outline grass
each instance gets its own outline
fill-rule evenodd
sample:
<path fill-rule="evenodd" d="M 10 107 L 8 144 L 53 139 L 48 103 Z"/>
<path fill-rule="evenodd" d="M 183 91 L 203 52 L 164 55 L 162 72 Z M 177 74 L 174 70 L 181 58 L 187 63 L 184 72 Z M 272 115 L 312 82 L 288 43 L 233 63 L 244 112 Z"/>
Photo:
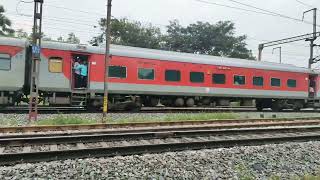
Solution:
<path fill-rule="evenodd" d="M 107 123 L 117 124 L 132 123 L 157 122 L 162 122 L 185 121 L 193 121 L 210 120 L 231 119 L 235 119 L 237 118 L 235 114 L 229 113 L 200 113 L 198 114 L 172 114 L 157 116 L 143 116 L 145 115 L 140 116 L 130 115 L 127 117 L 115 119 L 116 118 L 111 117 L 105 122 Z M 90 119 L 92 120 L 81 118 L 81 116 L 69 116 L 59 115 L 53 118 L 41 120 L 35 123 L 35 125 L 60 125 L 83 124 L 94 124 L 99 122 L 99 119 Z"/>
<path fill-rule="evenodd" d="M 122 124 L 127 123 L 136 123 L 155 122 L 166 122 L 185 121 L 192 121 L 211 120 L 231 119 L 235 119 L 237 118 L 235 114 L 229 113 L 200 113 L 198 114 L 173 114 L 165 115 L 158 117 L 129 117 L 121 119 L 111 119 L 106 122 L 111 123 L 118 123 Z"/>
<path fill-rule="evenodd" d="M 313 176 L 315 175 L 306 175 L 302 178 L 300 179 L 305 180 L 320 180 L 320 173 L 318 173 L 318 175 Z"/>
<path fill-rule="evenodd" d="M 58 116 L 50 119 L 41 120 L 36 122 L 35 121 L 35 125 L 64 125 L 81 124 L 93 124 L 97 122 L 93 120 L 91 120 L 83 119 L 79 117 L 72 117 L 68 116 L 68 117 L 61 115 Z"/>
<path fill-rule="evenodd" d="M 248 168 L 243 164 L 239 164 L 235 166 L 235 170 L 237 173 L 239 179 L 242 180 L 252 180 L 256 179 L 253 174 L 254 173 L 250 172 L 249 168 Z"/>

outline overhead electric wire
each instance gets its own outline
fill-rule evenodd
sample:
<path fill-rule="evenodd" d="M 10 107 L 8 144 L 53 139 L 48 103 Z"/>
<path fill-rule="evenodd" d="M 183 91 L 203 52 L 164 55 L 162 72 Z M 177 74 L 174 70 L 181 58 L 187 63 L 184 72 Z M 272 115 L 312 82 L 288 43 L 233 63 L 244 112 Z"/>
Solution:
<path fill-rule="evenodd" d="M 106 14 L 100 13 L 89 11 L 82 10 L 69 8 L 64 7 L 60 6 L 58 6 L 50 4 L 44 4 L 45 6 L 52 7 L 60 9 L 62 9 L 74 12 L 78 12 L 92 15 L 93 14 L 98 15 L 104 17 L 106 16 Z"/>
<path fill-rule="evenodd" d="M 32 17 L 32 15 L 26 15 L 19 12 L 19 8 L 18 10 L 20 4 L 23 3 L 32 3 L 34 2 L 30 1 L 19 0 L 19 1 L 16 5 L 16 13 L 22 16 Z"/>
<path fill-rule="evenodd" d="M 83 40 L 84 39 L 88 39 L 89 41 L 92 37 L 90 36 L 97 36 L 101 34 L 97 33 L 89 33 L 89 31 L 75 31 L 71 29 L 66 29 L 54 27 L 49 26 L 45 26 L 47 27 L 44 30 L 44 34 L 49 37 L 53 39 L 53 40 L 57 40 L 57 38 L 61 36 L 65 38 L 67 37 L 68 33 L 73 32 L 74 32 L 77 37 Z M 53 33 L 49 31 L 45 31 L 47 30 L 56 30 L 53 32 L 57 32 L 57 30 L 61 31 L 65 31 L 67 33 L 60 33 L 62 32 L 57 33 Z M 16 24 L 24 26 L 26 25 L 30 26 L 29 24 L 21 23 L 14 23 Z M 88 38 L 89 37 L 91 38 Z"/>
<path fill-rule="evenodd" d="M 203 3 L 215 5 L 219 6 L 224 7 L 235 9 L 244 11 L 249 12 L 251 12 L 261 14 L 269 15 L 273 15 L 274 14 L 260 12 L 260 11 L 251 10 L 243 8 L 241 8 L 233 6 L 222 4 L 217 3 L 209 1 L 201 0 L 194 0 L 202 3 Z"/>
<path fill-rule="evenodd" d="M 301 22 L 303 20 L 295 18 L 275 12 L 261 8 L 248 4 L 244 3 L 234 0 L 227 0 L 232 2 L 234 3 L 242 5 L 248 7 L 259 10 L 265 12 L 273 14 L 280 17 L 289 19 Z"/>
<path fill-rule="evenodd" d="M 298 1 L 298 3 L 311 8 L 313 8 L 315 7 L 311 5 L 303 2 L 299 0 L 295 0 L 297 3 Z"/>
<path fill-rule="evenodd" d="M 88 29 L 87 31 L 83 30 L 76 30 L 64 28 L 62 28 L 58 26 L 54 26 L 46 25 L 46 24 L 44 21 L 45 29 L 63 30 L 70 32 L 68 33 L 73 32 L 77 32 L 88 35 L 100 35 L 100 33 L 93 33 L 91 32 L 93 31 Z M 26 25 L 31 27 L 34 25 L 30 23 L 26 23 L 14 22 L 14 24 L 22 25 Z"/>
<path fill-rule="evenodd" d="M 17 13 L 13 11 L 7 11 L 3 14 L 7 14 L 17 16 L 30 17 L 28 18 L 33 17 L 33 15 L 29 15 L 20 13 Z M 96 21 L 94 20 L 90 21 L 85 19 L 68 18 L 67 17 L 68 22 L 69 20 L 83 22 L 92 23 L 96 23 Z M 53 18 L 62 20 L 66 20 L 66 18 L 54 16 L 51 16 L 43 15 L 44 18 Z"/>
<path fill-rule="evenodd" d="M 54 17 L 47 17 L 43 19 L 43 21 L 50 20 L 60 22 L 75 24 L 87 26 L 92 27 L 97 27 L 98 25 L 93 24 L 89 24 L 85 23 L 77 22 L 78 21 L 74 19 L 73 21 L 69 21 L 62 18 Z M 5 12 L 4 14 L 15 16 L 19 16 L 20 18 L 20 16 L 25 17 L 29 17 L 24 15 L 13 13 Z M 89 22 L 88 20 L 87 22 Z"/>
<path fill-rule="evenodd" d="M 224 7 L 231 8 L 248 12 L 250 12 L 267 15 L 276 17 L 280 17 L 298 21 L 301 22 L 303 21 L 296 18 L 291 18 L 291 17 L 267 10 L 260 8 L 247 4 L 239 2 L 235 0 L 228 0 L 228 1 L 252 8 L 259 10 L 259 11 L 248 9 L 233 6 L 222 4 L 207 1 L 203 0 L 196 0 L 196 1 L 204 3 L 216 5 Z M 48 22 L 45 20 L 50 20 L 55 21 L 59 23 L 63 23 L 74 24 L 83 25 L 91 27 L 95 27 L 99 25 L 96 25 L 84 23 L 81 23 L 85 21 L 90 23 L 89 21 L 77 19 L 72 19 L 75 21 L 71 21 L 65 20 L 64 18 L 54 17 L 50 17 L 52 16 L 44 18 L 45 22 Z M 45 6 L 52 7 L 69 11 L 73 12 L 89 14 L 90 15 L 98 15 L 100 19 L 100 16 L 105 16 L 105 14 L 77 9 L 62 7 L 63 6 L 58 6 L 46 3 Z M 16 15 L 29 17 L 29 15 L 20 14 L 18 10 Z M 71 31 L 87 33 L 87 31 L 75 30 L 70 30 Z M 55 27 L 50 27 L 50 29 L 55 29 L 66 30 L 68 29 L 64 29 Z M 28 2 L 26 1 L 20 0 L 19 3 L 23 2 L 24 3 L 33 3 L 33 1 Z M 260 40 L 256 39 L 254 40 L 261 41 L 268 41 L 266 40 Z M 165 26 L 166 27 L 168 25 L 162 25 L 161 23 L 161 26 Z M 305 47 L 306 46 L 300 45 L 301 46 Z M 247 38 L 250 39 L 254 39 L 252 38 Z M 96 17 L 98 16 L 93 16 Z"/>
<path fill-rule="evenodd" d="M 306 21 L 302 21 L 302 19 L 295 18 L 285 15 L 275 12 L 267 10 L 247 4 L 243 3 L 233 0 L 227 0 L 245 6 L 259 10 L 259 11 L 252 10 L 243 8 L 235 7 L 236 6 L 231 6 L 223 4 L 221 4 L 209 1 L 201 0 L 195 0 L 195 1 L 203 3 L 215 5 L 240 10 L 248 12 L 253 12 L 258 14 L 262 14 L 277 17 L 279 17 L 292 20 L 299 22 L 305 23 L 308 24 L 313 24 L 310 22 Z M 318 27 L 320 27 L 319 25 Z"/>
<path fill-rule="evenodd" d="M 273 41 L 271 40 L 267 40 L 263 39 L 265 40 L 255 38 L 250 36 L 247 36 L 247 40 L 251 40 L 256 41 L 261 43 L 268 42 Z M 301 43 L 293 42 L 285 45 L 295 46 L 304 47 L 308 47 L 308 48 L 310 47 Z"/>

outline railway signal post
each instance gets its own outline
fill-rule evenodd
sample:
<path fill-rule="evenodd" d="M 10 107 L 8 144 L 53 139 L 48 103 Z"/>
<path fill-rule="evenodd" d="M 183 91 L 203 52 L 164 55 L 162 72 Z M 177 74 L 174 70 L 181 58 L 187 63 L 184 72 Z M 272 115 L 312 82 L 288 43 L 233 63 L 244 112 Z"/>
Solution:
<path fill-rule="evenodd" d="M 30 122 L 33 118 L 36 122 L 37 119 L 38 111 L 38 102 L 39 102 L 38 98 L 39 70 L 39 63 L 41 59 L 40 54 L 41 49 L 42 23 L 42 16 L 43 0 L 34 0 L 34 18 L 33 33 L 32 52 L 31 73 L 30 95 L 29 104 L 29 120 Z"/>
<path fill-rule="evenodd" d="M 106 36 L 106 40 L 105 59 L 105 65 L 104 84 L 104 92 L 103 109 L 103 120 L 107 117 L 108 109 L 108 74 L 109 70 L 110 52 L 111 34 L 111 14 L 112 4 L 112 0 L 108 0 L 107 9 L 106 29 L 106 33 L 105 31 Z"/>

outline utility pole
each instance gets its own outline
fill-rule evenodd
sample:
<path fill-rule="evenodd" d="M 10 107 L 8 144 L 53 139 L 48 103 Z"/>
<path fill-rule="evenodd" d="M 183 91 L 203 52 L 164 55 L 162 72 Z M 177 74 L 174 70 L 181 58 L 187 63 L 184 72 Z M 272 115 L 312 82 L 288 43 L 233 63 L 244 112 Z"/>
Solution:
<path fill-rule="evenodd" d="M 39 74 L 39 68 L 41 57 L 40 53 L 41 49 L 42 27 L 42 16 L 43 0 L 34 0 L 34 16 L 33 33 L 32 52 L 31 73 L 30 91 L 29 110 L 29 123 L 32 119 L 37 120 L 38 110 L 38 98 L 39 92 L 38 94 Z"/>
<path fill-rule="evenodd" d="M 104 92 L 103 109 L 103 120 L 107 117 L 108 109 L 108 75 L 109 71 L 110 53 L 111 34 L 111 14 L 112 4 L 112 0 L 108 0 L 107 9 L 106 29 L 105 33 L 106 35 L 106 40 L 105 59 L 105 64 L 104 83 Z"/>
<path fill-rule="evenodd" d="M 314 57 L 313 59 L 314 51 L 314 42 L 317 38 L 316 29 L 317 31 L 317 8 L 314 8 L 304 12 L 303 15 L 303 19 L 301 20 L 304 20 L 304 17 L 306 13 L 313 11 L 313 37 L 306 40 L 309 41 L 310 41 L 310 56 L 308 66 L 309 69 L 311 69 L 311 67 L 314 62 Z"/>
<path fill-rule="evenodd" d="M 273 48 L 272 53 L 273 55 L 274 51 L 274 50 L 279 49 L 279 62 L 281 65 L 282 61 L 282 48 L 280 45 L 279 47 Z"/>

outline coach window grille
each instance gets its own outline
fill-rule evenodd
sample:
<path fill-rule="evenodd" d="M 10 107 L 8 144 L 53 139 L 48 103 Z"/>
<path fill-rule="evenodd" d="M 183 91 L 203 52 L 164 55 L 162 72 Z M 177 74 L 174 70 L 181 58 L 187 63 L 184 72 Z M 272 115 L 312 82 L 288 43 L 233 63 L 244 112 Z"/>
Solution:
<path fill-rule="evenodd" d="M 154 69 L 143 68 L 139 68 L 138 71 L 138 78 L 142 80 L 154 80 L 155 78 L 155 76 Z"/>
<path fill-rule="evenodd" d="M 109 73 L 108 73 L 110 78 L 126 78 L 127 76 L 127 68 L 123 66 L 109 66 Z"/>
<path fill-rule="evenodd" d="M 53 57 L 49 59 L 49 72 L 54 73 L 62 73 L 63 71 L 63 59 L 59 57 Z"/>
<path fill-rule="evenodd" d="M 0 70 L 2 70 L 9 71 L 11 68 L 11 59 L 10 55 L 6 54 L 0 54 Z"/>
<path fill-rule="evenodd" d="M 245 85 L 245 76 L 243 76 L 235 75 L 234 78 L 234 85 Z"/>
<path fill-rule="evenodd" d="M 271 86 L 276 87 L 280 87 L 281 85 L 281 80 L 278 78 L 271 78 Z"/>
<path fill-rule="evenodd" d="M 264 85 L 264 81 L 263 77 L 253 77 L 253 85 L 256 86 L 263 86 Z"/>
<path fill-rule="evenodd" d="M 176 70 L 166 70 L 165 73 L 165 79 L 166 81 L 177 82 L 181 80 L 181 75 L 180 71 Z"/>
<path fill-rule="evenodd" d="M 190 81 L 193 83 L 203 83 L 204 81 L 204 73 L 202 72 L 190 72 Z"/>
<path fill-rule="evenodd" d="M 291 88 L 295 88 L 297 83 L 296 80 L 292 79 L 288 79 L 287 82 L 287 86 Z"/>
<path fill-rule="evenodd" d="M 215 84 L 225 84 L 226 80 L 226 75 L 224 74 L 213 74 L 212 77 L 212 82 Z"/>

